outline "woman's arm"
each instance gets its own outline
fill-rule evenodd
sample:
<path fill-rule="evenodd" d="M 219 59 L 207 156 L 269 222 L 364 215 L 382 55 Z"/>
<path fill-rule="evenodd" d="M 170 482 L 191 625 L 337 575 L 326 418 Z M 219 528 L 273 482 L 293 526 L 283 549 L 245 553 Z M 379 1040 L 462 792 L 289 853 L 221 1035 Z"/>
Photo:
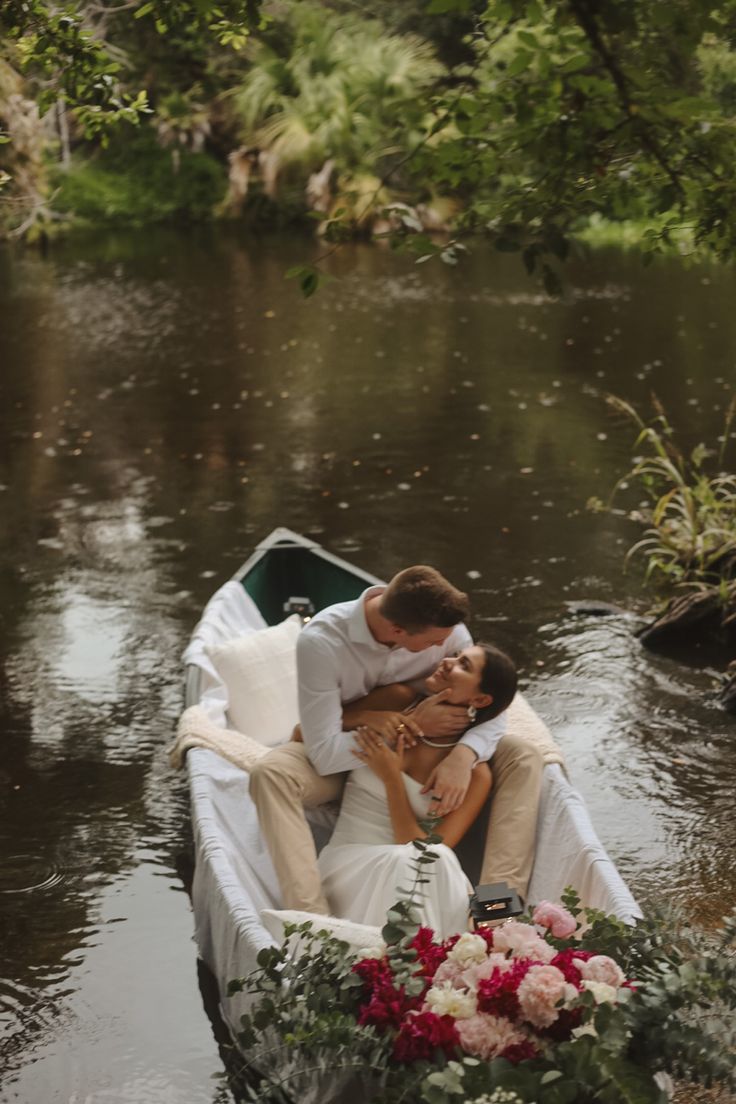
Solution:
<path fill-rule="evenodd" d="M 384 781 L 395 840 L 396 844 L 403 844 L 418 838 L 425 838 L 427 834 L 420 826 L 409 801 L 402 775 L 404 741 L 400 736 L 396 752 L 386 746 L 373 732 L 364 729 L 359 731 L 356 740 L 361 750 L 355 754 Z M 481 811 L 491 787 L 492 776 L 487 764 L 479 764 L 474 770 L 465 799 L 459 808 L 437 823 L 434 830 L 448 847 L 455 847 L 466 833 Z"/>
<path fill-rule="evenodd" d="M 470 784 L 462 804 L 454 811 L 443 818 L 436 828 L 437 834 L 442 836 L 443 841 L 447 846 L 454 848 L 464 836 L 480 813 L 490 791 L 492 782 L 492 774 L 487 763 L 477 764 L 473 769 Z"/>
<path fill-rule="evenodd" d="M 395 752 L 374 731 L 362 726 L 357 732 L 356 741 L 359 749 L 355 753 L 384 783 L 394 835 L 394 839 L 397 844 L 403 844 L 417 838 L 423 838 L 427 835 L 420 827 L 408 798 L 402 773 L 404 748 L 404 735 L 399 736 Z"/>

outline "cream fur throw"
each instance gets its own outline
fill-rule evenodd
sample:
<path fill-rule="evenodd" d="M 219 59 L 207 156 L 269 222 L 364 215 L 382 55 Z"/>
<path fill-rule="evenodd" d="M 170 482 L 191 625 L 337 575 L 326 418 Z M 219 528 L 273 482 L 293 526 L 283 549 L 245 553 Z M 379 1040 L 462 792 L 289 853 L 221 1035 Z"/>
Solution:
<path fill-rule="evenodd" d="M 245 771 L 249 771 L 256 761 L 269 753 L 271 747 L 260 743 L 248 735 L 216 725 L 201 706 L 195 705 L 184 710 L 179 721 L 175 740 L 167 749 L 171 766 L 178 770 L 183 766 L 186 753 L 192 747 L 204 748 L 213 751 Z"/>
<path fill-rule="evenodd" d="M 558 764 L 565 768 L 564 758 L 561 750 L 552 737 L 546 725 L 521 694 L 517 694 L 506 714 L 507 722 L 507 732 L 520 736 L 536 746 L 541 754 L 545 765 L 552 764 Z"/>

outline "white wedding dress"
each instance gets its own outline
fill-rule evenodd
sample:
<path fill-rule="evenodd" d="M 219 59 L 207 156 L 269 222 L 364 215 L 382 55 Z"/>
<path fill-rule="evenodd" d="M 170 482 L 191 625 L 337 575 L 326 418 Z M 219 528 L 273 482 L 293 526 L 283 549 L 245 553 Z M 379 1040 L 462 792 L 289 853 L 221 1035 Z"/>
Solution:
<path fill-rule="evenodd" d="M 359 923 L 383 926 L 387 911 L 399 898 L 401 888 L 408 889 L 414 882 L 416 876 L 411 864 L 421 853 L 410 844 L 395 844 L 384 784 L 368 766 L 351 771 L 346 784 L 340 812 L 331 840 L 320 853 L 319 864 L 324 891 L 333 914 Z M 472 889 L 454 852 L 443 844 L 431 847 L 438 857 L 432 866 L 422 865 L 422 876 L 429 879 L 415 896 L 423 924 L 430 927 L 442 938 L 468 929 L 468 898 Z M 421 784 L 403 773 L 409 803 L 419 820 L 427 816 L 430 795 L 421 795 Z"/>

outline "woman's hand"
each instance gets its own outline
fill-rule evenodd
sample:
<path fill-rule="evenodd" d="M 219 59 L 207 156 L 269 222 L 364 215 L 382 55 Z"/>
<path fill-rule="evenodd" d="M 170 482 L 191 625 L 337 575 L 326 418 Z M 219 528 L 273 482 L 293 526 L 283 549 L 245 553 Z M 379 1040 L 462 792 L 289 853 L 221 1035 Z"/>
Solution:
<path fill-rule="evenodd" d="M 395 750 L 388 746 L 382 738 L 374 731 L 364 726 L 357 728 L 355 740 L 357 745 L 356 756 L 378 776 L 385 783 L 401 774 L 403 767 L 405 744 L 405 737 L 402 733 L 397 738 Z"/>
<path fill-rule="evenodd" d="M 423 730 L 414 718 L 401 712 L 382 710 L 361 710 L 356 722 L 356 729 L 367 728 L 381 737 L 383 741 L 393 747 L 397 745 L 398 737 L 403 737 L 407 748 L 415 745 Z"/>

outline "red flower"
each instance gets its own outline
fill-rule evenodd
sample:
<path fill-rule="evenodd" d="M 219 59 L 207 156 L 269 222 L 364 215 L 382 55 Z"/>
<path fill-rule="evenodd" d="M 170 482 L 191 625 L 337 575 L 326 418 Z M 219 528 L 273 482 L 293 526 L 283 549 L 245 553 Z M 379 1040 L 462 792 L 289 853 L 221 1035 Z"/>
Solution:
<path fill-rule="evenodd" d="M 579 951 L 573 948 L 569 948 L 555 955 L 550 964 L 558 968 L 563 974 L 567 982 L 574 985 L 579 989 L 581 989 L 582 975 L 579 969 L 573 965 L 574 958 L 585 960 L 593 956 L 590 952 Z"/>
<path fill-rule="evenodd" d="M 501 1052 L 500 1056 L 506 1059 L 513 1064 L 517 1064 L 524 1060 L 529 1060 L 538 1056 L 539 1052 L 531 1040 L 526 1040 L 520 1043 L 511 1044 Z"/>
<path fill-rule="evenodd" d="M 540 1035 L 555 1042 L 560 1042 L 570 1040 L 573 1029 L 579 1025 L 582 1018 L 584 1009 L 581 1007 L 569 1009 L 561 1009 L 555 1022 L 549 1027 L 539 1032 Z"/>
<path fill-rule="evenodd" d="M 380 959 L 368 958 L 359 961 L 353 964 L 351 971 L 357 974 L 366 985 L 373 988 L 379 985 L 392 983 L 392 974 L 388 961 L 384 958 Z"/>
<path fill-rule="evenodd" d="M 494 941 L 494 933 L 492 928 L 488 927 L 480 927 L 475 930 L 473 934 L 480 935 L 486 942 L 489 954 L 493 949 Z"/>
<path fill-rule="evenodd" d="M 392 988 L 387 988 L 381 992 L 373 994 L 367 1004 L 360 1009 L 358 1016 L 358 1023 L 362 1025 L 373 1025 L 382 1032 L 391 1027 L 398 1028 L 402 1022 L 407 1012 L 415 1002 L 408 1002 L 402 989 L 398 991 Z"/>
<path fill-rule="evenodd" d="M 478 988 L 478 1010 L 513 1021 L 520 1019 L 520 1009 L 517 992 L 520 983 L 531 966 L 538 964 L 530 960 L 518 959 L 513 961 L 509 971 L 494 970 L 491 977 L 480 981 Z"/>
<path fill-rule="evenodd" d="M 436 942 L 432 929 L 421 926 L 409 945 L 417 951 L 417 956 L 422 968 L 420 972 L 421 976 L 432 978 L 440 964 L 445 960 L 447 952 L 444 944 Z"/>
<path fill-rule="evenodd" d="M 409 1015 L 402 1024 L 395 1041 L 393 1055 L 396 1061 L 406 1063 L 422 1059 L 432 1059 L 436 1050 L 441 1048 L 448 1057 L 452 1057 L 460 1043 L 453 1017 L 448 1015 L 439 1016 L 432 1012 L 427 1011 Z"/>
<path fill-rule="evenodd" d="M 358 1012 L 358 1022 L 362 1025 L 372 1024 L 382 1031 L 390 1027 L 398 1028 L 407 1012 L 421 1004 L 422 997 L 408 998 L 403 987 L 397 989 L 389 963 L 386 959 L 365 959 L 353 964 L 352 969 L 362 980 L 366 988 L 366 999 Z"/>

